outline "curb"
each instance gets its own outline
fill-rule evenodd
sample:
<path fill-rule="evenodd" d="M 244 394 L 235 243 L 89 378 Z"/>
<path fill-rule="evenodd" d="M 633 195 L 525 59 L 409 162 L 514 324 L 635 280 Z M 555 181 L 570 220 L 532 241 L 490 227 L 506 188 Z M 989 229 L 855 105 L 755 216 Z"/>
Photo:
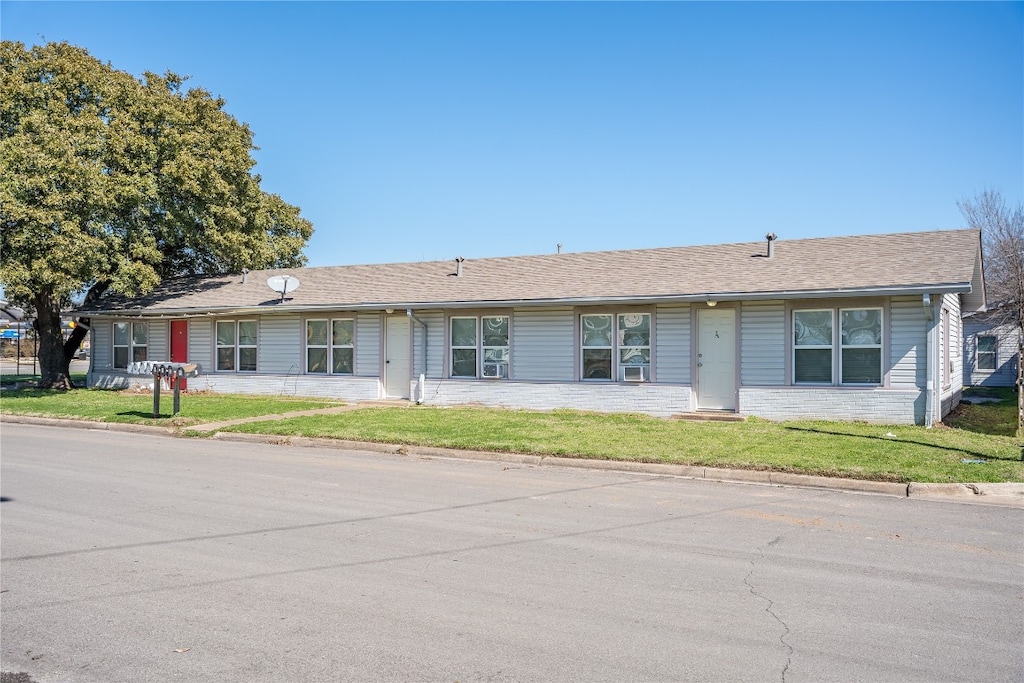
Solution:
<path fill-rule="evenodd" d="M 222 441 L 344 450 L 358 450 L 388 454 L 445 458 L 650 474 L 716 482 L 826 489 L 924 500 L 969 503 L 1019 508 L 1024 509 L 1024 483 L 899 483 L 758 470 L 746 470 L 670 464 L 603 460 L 455 449 L 319 438 L 221 432 L 213 432 L 208 438 Z M 149 434 L 189 439 L 184 432 L 193 428 L 172 428 L 155 426 L 14 415 L 0 415 L 1 422 Z"/>

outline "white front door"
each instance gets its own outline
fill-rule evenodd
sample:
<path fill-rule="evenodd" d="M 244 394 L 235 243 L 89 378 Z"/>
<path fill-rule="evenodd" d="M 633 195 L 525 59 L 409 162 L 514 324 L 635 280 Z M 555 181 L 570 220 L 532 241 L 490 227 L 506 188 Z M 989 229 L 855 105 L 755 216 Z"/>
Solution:
<path fill-rule="evenodd" d="M 410 398 L 410 321 L 406 315 L 401 316 L 386 316 L 385 321 L 385 349 L 384 384 L 385 396 L 389 398 Z"/>
<path fill-rule="evenodd" d="M 697 360 L 697 397 L 698 409 L 723 410 L 737 410 L 736 392 L 736 368 L 735 311 L 731 309 L 702 309 L 697 311 L 698 333 Z"/>

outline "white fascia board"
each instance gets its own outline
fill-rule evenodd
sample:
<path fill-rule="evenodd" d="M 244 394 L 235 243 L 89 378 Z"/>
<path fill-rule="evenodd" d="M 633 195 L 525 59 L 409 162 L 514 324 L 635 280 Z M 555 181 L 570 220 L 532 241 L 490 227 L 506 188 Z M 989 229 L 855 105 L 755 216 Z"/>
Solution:
<path fill-rule="evenodd" d="M 77 313 L 83 317 L 123 318 L 130 317 L 165 318 L 195 318 L 215 316 L 248 315 L 280 313 L 312 313 L 326 311 L 383 311 L 388 308 L 397 311 L 430 309 L 493 308 L 571 305 L 680 303 L 702 303 L 710 300 L 722 302 L 791 299 L 814 299 L 843 297 L 894 296 L 951 293 L 970 293 L 972 289 L 970 282 L 892 287 L 745 292 L 711 292 L 668 295 L 603 297 L 584 297 L 502 300 L 432 301 L 400 302 L 341 302 L 328 304 L 300 305 L 291 304 L 251 306 L 230 306 L 196 309 L 159 308 L 85 311 Z"/>

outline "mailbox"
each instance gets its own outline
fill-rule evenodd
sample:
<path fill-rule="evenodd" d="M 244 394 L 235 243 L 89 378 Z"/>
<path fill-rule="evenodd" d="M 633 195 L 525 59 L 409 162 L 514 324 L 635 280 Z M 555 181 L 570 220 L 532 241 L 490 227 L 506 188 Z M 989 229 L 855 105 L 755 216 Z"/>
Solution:
<path fill-rule="evenodd" d="M 187 377 L 197 377 L 200 373 L 200 365 L 193 363 L 141 361 L 130 363 L 127 369 L 129 375 L 153 375 L 153 394 L 154 398 L 153 413 L 154 418 L 159 417 L 160 385 L 161 378 L 170 380 L 174 389 L 173 408 L 174 416 L 180 411 L 180 390 L 181 380 Z"/>

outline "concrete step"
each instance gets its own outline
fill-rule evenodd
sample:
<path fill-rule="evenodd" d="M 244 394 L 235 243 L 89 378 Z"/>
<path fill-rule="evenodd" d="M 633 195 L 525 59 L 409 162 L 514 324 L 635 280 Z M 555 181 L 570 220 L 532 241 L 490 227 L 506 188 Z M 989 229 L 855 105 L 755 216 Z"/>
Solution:
<path fill-rule="evenodd" d="M 698 412 L 681 413 L 672 415 L 671 419 L 694 421 L 711 421 L 734 422 L 742 422 L 746 420 L 746 417 L 730 411 L 696 411 Z"/>

